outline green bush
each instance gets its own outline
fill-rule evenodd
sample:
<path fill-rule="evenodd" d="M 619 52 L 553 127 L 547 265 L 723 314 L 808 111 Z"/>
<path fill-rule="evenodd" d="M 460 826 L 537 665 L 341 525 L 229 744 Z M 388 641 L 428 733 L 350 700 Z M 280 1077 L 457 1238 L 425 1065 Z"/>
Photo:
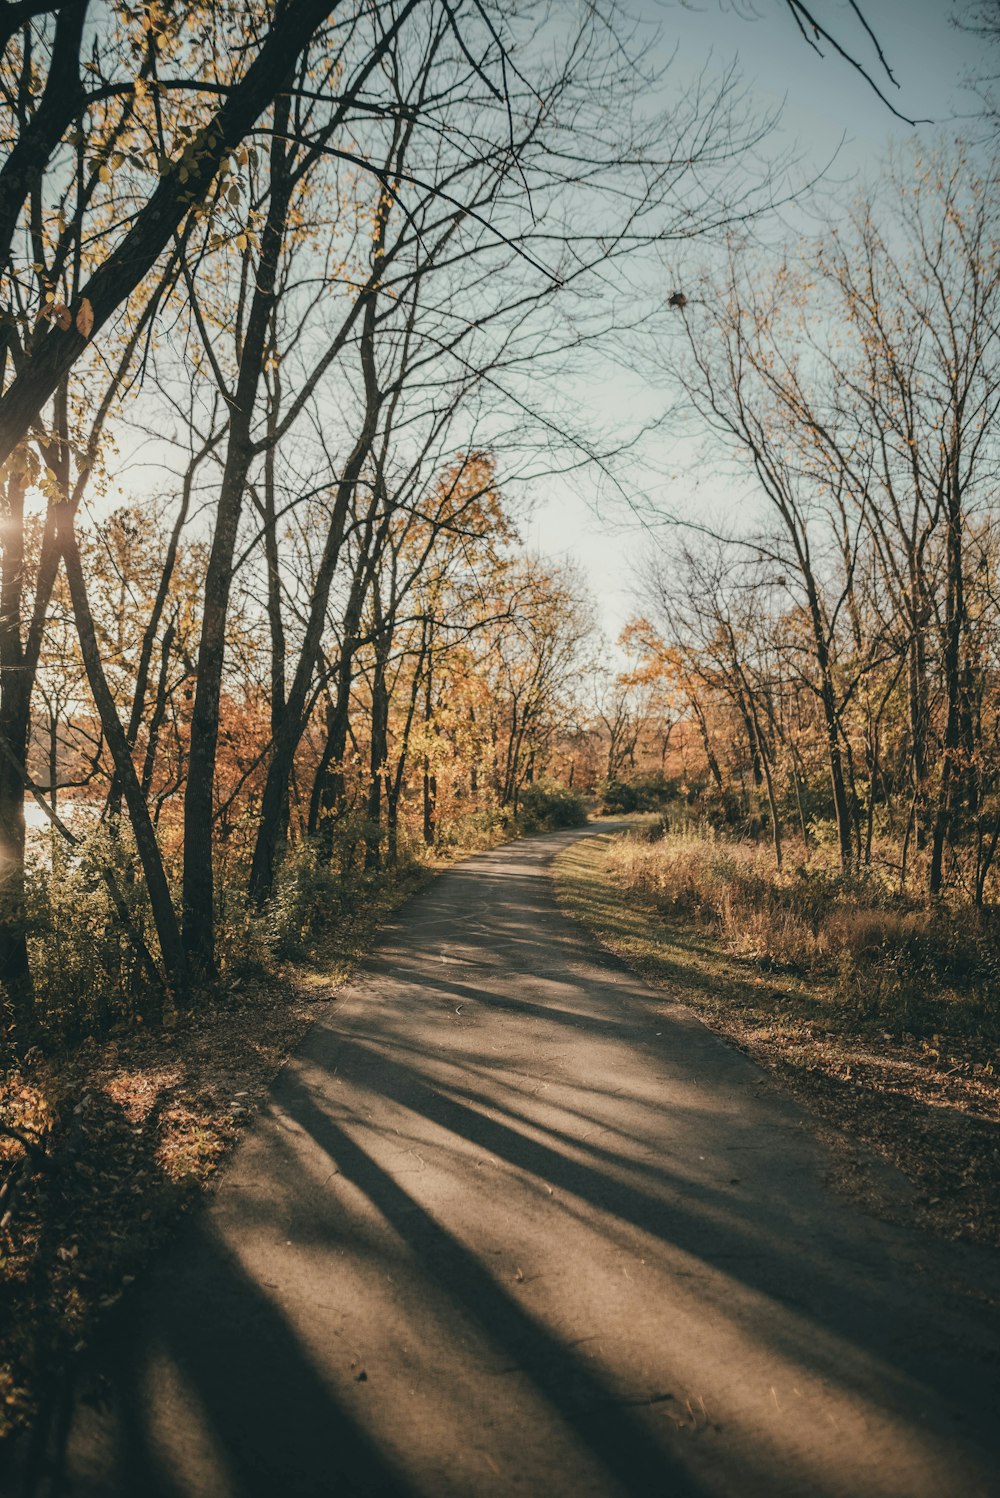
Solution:
<path fill-rule="evenodd" d="M 321 838 L 299 840 L 287 849 L 278 868 L 273 894 L 261 912 L 250 912 L 237 898 L 228 903 L 234 914 L 218 932 L 226 969 L 231 972 L 266 967 L 275 959 L 303 957 L 319 932 L 356 913 L 385 889 L 403 881 L 414 868 L 414 857 L 401 828 L 396 867 L 367 873 L 363 866 L 363 839 L 369 825 L 360 811 L 341 817 Z"/>
<path fill-rule="evenodd" d="M 600 811 L 606 815 L 617 815 L 647 811 L 662 811 L 679 796 L 678 782 L 659 776 L 645 776 L 626 781 L 617 779 L 609 779 L 599 787 Z"/>
<path fill-rule="evenodd" d="M 73 850 L 56 843 L 29 863 L 26 892 L 28 941 L 35 991 L 35 1016 L 45 1048 L 59 1049 L 132 1021 L 158 1000 L 128 928 L 155 954 L 157 949 L 145 885 L 138 872 L 132 836 L 125 827 L 114 833 L 102 825 L 91 828 Z M 109 890 L 108 875 L 113 879 L 116 895 Z"/>
<path fill-rule="evenodd" d="M 517 828 L 523 833 L 528 833 L 580 826 L 587 822 L 587 807 L 582 797 L 566 787 L 551 782 L 541 781 L 525 787 L 520 797 L 517 819 Z"/>

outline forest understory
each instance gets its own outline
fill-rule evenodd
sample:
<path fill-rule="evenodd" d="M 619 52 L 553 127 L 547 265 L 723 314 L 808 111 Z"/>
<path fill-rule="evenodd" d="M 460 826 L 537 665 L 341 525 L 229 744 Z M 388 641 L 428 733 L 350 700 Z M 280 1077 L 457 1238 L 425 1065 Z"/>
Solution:
<path fill-rule="evenodd" d="M 207 1189 L 211 1189 L 240 1137 L 265 1102 L 271 1082 L 322 1006 L 331 1002 L 375 939 L 386 917 L 429 879 L 444 857 L 410 862 L 359 891 L 352 907 L 315 926 L 290 958 L 280 957 L 202 990 L 194 1013 L 169 1017 L 161 1027 L 122 1022 L 110 1035 L 49 1056 L 38 1052 L 0 1082 L 3 1124 L 0 1152 L 6 1166 L 0 1222 L 0 1442 L 31 1425 L 54 1379 L 86 1346 L 96 1328 Z"/>
<path fill-rule="evenodd" d="M 656 826 L 621 836 L 606 835 L 575 844 L 556 861 L 559 896 L 565 907 L 635 971 L 697 1014 L 773 1076 L 806 1109 L 828 1144 L 835 1182 L 876 1213 L 947 1236 L 1000 1247 L 1000 997 L 991 979 L 979 990 L 908 972 L 899 941 L 883 947 L 886 927 L 899 929 L 900 911 L 878 911 L 858 905 L 838 953 L 813 940 L 811 953 L 790 951 L 794 922 L 776 917 L 777 900 L 766 917 L 761 891 L 780 888 L 773 876 L 763 877 L 754 897 L 747 895 L 749 870 L 762 874 L 757 852 L 690 836 L 656 837 Z M 902 1173 L 905 1182 L 879 1168 L 872 1154 Z M 926 923 L 908 912 L 911 930 Z"/>

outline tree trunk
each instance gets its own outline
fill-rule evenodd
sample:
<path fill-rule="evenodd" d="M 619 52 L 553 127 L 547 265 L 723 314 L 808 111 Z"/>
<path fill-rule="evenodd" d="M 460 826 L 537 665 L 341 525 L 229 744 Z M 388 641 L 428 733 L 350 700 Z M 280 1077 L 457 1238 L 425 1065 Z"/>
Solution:
<path fill-rule="evenodd" d="M 771 751 L 763 737 L 756 704 L 751 694 L 748 699 L 755 741 L 755 748 L 762 771 L 770 814 L 773 850 L 778 871 L 782 870 L 783 860 L 782 834 L 771 763 Z"/>
<path fill-rule="evenodd" d="M 345 641 L 338 670 L 336 697 L 327 712 L 326 741 L 314 781 L 310 800 L 309 835 L 319 835 L 322 851 L 328 859 L 332 851 L 332 820 L 344 810 L 346 787 L 343 762 L 348 740 L 350 696 L 353 679 L 353 647 L 348 648 Z"/>
<path fill-rule="evenodd" d="M 819 603 L 811 572 L 806 577 L 815 654 L 820 678 L 820 692 L 826 732 L 827 754 L 842 870 L 848 872 L 854 864 L 854 839 L 852 833 L 852 819 L 845 779 L 831 660 Z"/>
<path fill-rule="evenodd" d="M 387 756 L 388 697 L 385 674 L 386 670 L 385 647 L 380 643 L 376 651 L 372 682 L 371 733 L 369 765 L 370 773 L 365 836 L 365 872 L 376 872 L 382 867 L 381 840 L 381 806 L 383 778 Z"/>
<path fill-rule="evenodd" d="M 0 731 L 6 751 L 0 758 L 0 939 L 0 981 L 6 994 L 13 1026 L 14 1041 L 21 1050 L 29 1042 L 34 1032 L 33 993 L 25 926 L 25 850 L 24 779 L 18 767 L 25 764 L 28 736 L 28 714 L 16 699 L 21 694 L 5 675 L 0 712 Z"/>
<path fill-rule="evenodd" d="M 28 475 L 24 472 L 10 475 L 7 483 L 3 546 L 0 556 L 0 745 L 4 749 L 0 757 L 0 982 L 7 997 L 16 1045 L 23 1050 L 34 1034 L 34 1001 L 25 923 L 25 861 L 26 841 L 24 802 L 30 732 L 30 704 L 41 639 L 41 628 L 57 567 L 52 521 L 46 523 L 36 585 L 36 599 L 28 651 L 22 641 L 22 614 L 24 587 L 24 500 Z"/>
<path fill-rule="evenodd" d="M 933 824 L 929 890 L 932 895 L 939 895 L 943 882 L 943 852 L 955 811 L 962 712 L 962 686 L 961 655 L 965 614 L 961 498 L 956 479 L 949 482 L 947 532 L 947 580 L 943 668 L 947 709 L 939 797 Z"/>
<path fill-rule="evenodd" d="M 871 864 L 874 828 L 875 800 L 875 787 L 880 768 L 879 732 L 877 725 L 872 725 L 866 739 L 866 757 L 869 776 L 869 790 L 866 819 L 864 847 L 864 867 L 869 868 Z"/>
<path fill-rule="evenodd" d="M 723 792 L 723 779 L 717 759 L 712 748 L 705 716 L 700 704 L 695 698 L 691 696 L 690 700 L 693 709 L 701 738 L 708 768 L 718 791 Z"/>
<path fill-rule="evenodd" d="M 153 824 L 131 757 L 130 747 L 105 676 L 72 519 L 68 506 L 59 517 L 59 537 L 82 655 L 94 702 L 124 795 L 141 864 L 168 983 L 180 1004 L 187 1000 L 187 967 L 180 933 Z M 157 993 L 154 1008 L 146 1014 L 153 1021 L 160 1019 L 161 994 Z"/>
<path fill-rule="evenodd" d="M 425 846 L 432 847 L 436 839 L 436 803 L 437 789 L 436 776 L 432 773 L 429 755 L 425 750 L 423 761 L 422 792 L 422 833 Z M 428 627 L 425 622 L 423 642 L 426 654 L 426 665 L 423 712 L 425 732 L 429 732 L 433 711 L 433 642 L 428 636 Z"/>
<path fill-rule="evenodd" d="M 423 768 L 422 793 L 423 812 L 422 817 L 422 834 L 425 845 L 431 848 L 434 844 L 436 837 L 436 809 L 437 787 L 436 776 L 431 772 L 429 759 L 425 754 Z"/>
<path fill-rule="evenodd" d="M 214 792 L 222 681 L 235 546 L 254 446 L 251 433 L 275 291 L 276 278 L 292 184 L 291 149 L 284 138 L 289 116 L 289 100 L 286 94 L 277 101 L 271 153 L 271 193 L 235 394 L 230 403 L 229 439 L 211 552 L 206 576 L 194 706 L 192 715 L 188 775 L 184 804 L 183 931 L 185 952 L 193 970 L 207 977 L 215 974 L 214 883 Z"/>
<path fill-rule="evenodd" d="M 386 862 L 388 868 L 395 869 L 398 861 L 398 819 L 399 787 L 392 777 L 386 776 L 385 781 L 386 815 Z"/>
<path fill-rule="evenodd" d="M 913 790 L 915 826 L 918 847 L 923 847 L 925 842 L 928 768 L 927 763 L 926 741 L 928 721 L 926 655 L 923 631 L 922 610 L 915 604 L 911 639 L 908 652 L 907 680 L 910 733 L 911 770 Z M 914 576 L 915 563 L 911 563 L 911 592 L 919 585 Z"/>
<path fill-rule="evenodd" d="M 320 651 L 330 591 L 341 551 L 352 501 L 374 438 L 382 398 L 377 381 L 374 350 L 376 299 L 373 291 L 367 293 L 361 340 L 361 359 L 365 390 L 365 414 L 362 427 L 339 482 L 294 677 L 274 737 L 274 745 L 266 779 L 249 883 L 249 898 L 260 907 L 272 892 L 281 827 L 281 809 L 287 798 L 287 787 L 297 749 L 306 726 L 306 704 Z M 372 538 L 376 500 L 374 496 L 366 518 L 362 556 L 353 580 L 345 627 L 355 633 L 369 582 L 387 532 L 387 520 L 379 527 L 373 547 Z"/>
<path fill-rule="evenodd" d="M 846 872 L 853 866 L 854 854 L 850 808 L 846 788 L 840 742 L 832 684 L 827 677 L 823 679 L 822 698 L 826 728 L 828 761 L 842 869 Z"/>

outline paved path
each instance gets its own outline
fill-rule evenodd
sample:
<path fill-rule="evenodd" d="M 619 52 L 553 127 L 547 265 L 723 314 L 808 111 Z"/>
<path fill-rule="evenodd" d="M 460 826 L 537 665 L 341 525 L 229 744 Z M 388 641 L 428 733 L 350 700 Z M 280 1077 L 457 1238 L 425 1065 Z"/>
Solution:
<path fill-rule="evenodd" d="M 592 945 L 555 907 L 549 860 L 574 834 L 559 834 L 483 854 L 446 874 L 398 915 L 359 981 L 315 1028 L 279 1078 L 270 1108 L 241 1148 L 218 1194 L 128 1305 L 104 1353 L 110 1379 L 105 1402 L 71 1404 L 58 1459 L 30 1492 L 130 1498 L 405 1498 L 889 1498 L 975 1498 L 999 1493 L 997 1323 L 955 1280 L 997 1286 L 996 1259 L 894 1230 L 858 1212 L 823 1184 L 828 1163 L 799 1112 L 744 1058 Z"/>

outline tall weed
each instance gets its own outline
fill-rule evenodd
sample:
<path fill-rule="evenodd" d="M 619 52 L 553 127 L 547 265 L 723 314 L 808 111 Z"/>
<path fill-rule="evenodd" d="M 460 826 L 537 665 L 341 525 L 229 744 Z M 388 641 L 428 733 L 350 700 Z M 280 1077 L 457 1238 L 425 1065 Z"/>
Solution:
<path fill-rule="evenodd" d="M 1000 1027 L 1000 923 L 997 913 L 902 897 L 877 875 L 845 875 L 830 864 L 794 865 L 779 875 L 769 851 L 754 843 L 729 840 L 709 833 L 664 834 L 655 840 L 627 837 L 618 842 L 610 864 L 617 879 L 664 916 L 691 919 L 717 932 L 727 951 L 768 971 L 811 976 L 831 985 L 843 1019 L 891 1031 L 924 1034 L 940 1030 L 976 1032 Z"/>

